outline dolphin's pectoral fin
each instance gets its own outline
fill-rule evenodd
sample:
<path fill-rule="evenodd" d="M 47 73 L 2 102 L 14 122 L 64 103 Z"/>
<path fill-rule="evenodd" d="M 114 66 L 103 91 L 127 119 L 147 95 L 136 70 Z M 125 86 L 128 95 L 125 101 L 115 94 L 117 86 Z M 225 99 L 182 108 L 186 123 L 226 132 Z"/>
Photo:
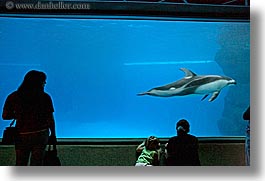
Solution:
<path fill-rule="evenodd" d="M 210 94 L 206 94 L 201 100 L 202 101 Z"/>
<path fill-rule="evenodd" d="M 214 92 L 209 100 L 209 102 L 210 102 L 216 99 L 220 92 L 221 91 L 216 91 L 218 92 Z"/>

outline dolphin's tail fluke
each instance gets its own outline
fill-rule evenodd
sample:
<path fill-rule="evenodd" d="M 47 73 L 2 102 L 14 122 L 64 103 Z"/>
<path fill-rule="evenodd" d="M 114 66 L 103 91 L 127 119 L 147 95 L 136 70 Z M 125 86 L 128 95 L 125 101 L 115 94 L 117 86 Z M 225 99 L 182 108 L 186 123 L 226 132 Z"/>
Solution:
<path fill-rule="evenodd" d="M 148 92 L 144 92 L 142 93 L 138 93 L 137 96 L 138 96 L 148 95 Z"/>

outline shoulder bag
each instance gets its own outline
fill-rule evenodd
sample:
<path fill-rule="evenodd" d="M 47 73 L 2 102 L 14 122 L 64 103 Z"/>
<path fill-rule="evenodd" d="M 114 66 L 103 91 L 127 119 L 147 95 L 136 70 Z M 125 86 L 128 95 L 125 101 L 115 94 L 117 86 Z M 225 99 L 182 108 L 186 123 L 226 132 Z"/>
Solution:
<path fill-rule="evenodd" d="M 15 143 L 15 139 L 17 135 L 17 128 L 14 126 L 13 126 L 15 122 L 15 118 L 10 124 L 10 125 L 8 128 L 7 126 L 3 133 L 2 144 L 4 144 L 8 145 L 13 144 Z"/>

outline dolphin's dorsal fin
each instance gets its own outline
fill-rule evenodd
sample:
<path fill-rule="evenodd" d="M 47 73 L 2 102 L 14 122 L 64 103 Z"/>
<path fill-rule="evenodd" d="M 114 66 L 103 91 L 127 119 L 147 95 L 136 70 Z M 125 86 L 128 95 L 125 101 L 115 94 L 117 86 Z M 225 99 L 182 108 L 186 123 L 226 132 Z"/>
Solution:
<path fill-rule="evenodd" d="M 182 70 L 185 74 L 185 78 L 190 78 L 195 76 L 197 75 L 193 72 L 185 68 L 180 68 L 180 70 Z"/>

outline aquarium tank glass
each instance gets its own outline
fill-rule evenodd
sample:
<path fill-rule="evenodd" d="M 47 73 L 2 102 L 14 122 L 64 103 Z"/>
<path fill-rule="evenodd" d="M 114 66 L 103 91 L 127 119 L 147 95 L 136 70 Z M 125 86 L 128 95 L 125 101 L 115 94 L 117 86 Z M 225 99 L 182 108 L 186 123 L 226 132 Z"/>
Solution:
<path fill-rule="evenodd" d="M 25 74 L 32 69 L 43 71 L 47 74 L 47 82 L 45 90 L 52 98 L 55 110 L 54 114 L 58 138 L 141 138 L 153 135 L 167 138 L 176 135 L 175 125 L 177 121 L 183 118 L 189 120 L 191 127 L 190 133 L 200 137 L 211 137 L 244 136 L 246 123 L 241 116 L 250 103 L 250 22 L 231 21 L 155 20 L 111 19 L 31 18 L 0 17 L 0 100 L 2 109 L 7 95 L 16 90 L 21 83 Z M 236 81 L 235 85 L 226 86 L 222 88 L 219 94 L 213 101 L 208 101 L 212 96 L 213 92 L 209 93 L 209 97 L 204 97 L 213 86 L 219 86 L 220 81 L 224 83 L 225 79 L 219 81 L 208 79 L 212 84 L 204 80 L 184 84 L 179 87 L 161 87 L 168 90 L 185 91 L 185 86 L 193 86 L 186 95 L 178 95 L 166 97 L 147 95 L 136 95 L 154 88 L 163 86 L 181 79 L 186 80 L 184 71 L 180 68 L 191 70 L 194 74 L 206 76 L 212 75 L 227 76 Z M 0 133 L 12 122 L 1 119 L 0 126 Z M 199 86 L 205 94 L 196 94 Z M 168 94 L 163 89 L 160 93 Z"/>

